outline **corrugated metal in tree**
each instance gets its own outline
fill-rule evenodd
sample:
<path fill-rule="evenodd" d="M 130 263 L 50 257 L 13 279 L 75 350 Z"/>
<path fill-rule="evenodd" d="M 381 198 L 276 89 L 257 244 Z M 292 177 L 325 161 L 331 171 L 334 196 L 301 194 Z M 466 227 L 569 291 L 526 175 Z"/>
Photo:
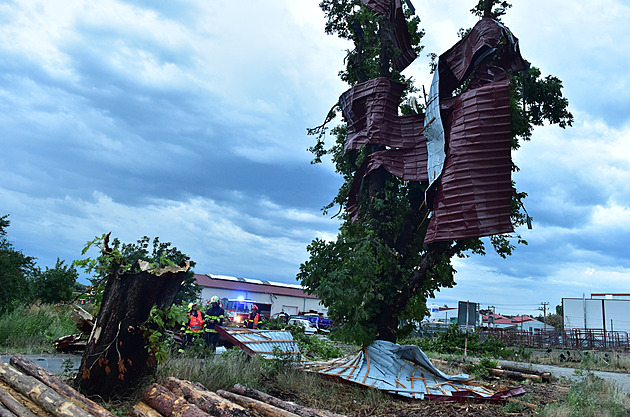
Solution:
<path fill-rule="evenodd" d="M 510 232 L 514 230 L 510 220 L 511 197 L 513 193 L 511 181 L 511 114 L 509 94 L 509 79 L 486 85 L 464 93 L 453 99 L 450 135 L 446 161 L 434 203 L 434 212 L 428 227 L 425 239 L 425 243 L 478 237 Z"/>

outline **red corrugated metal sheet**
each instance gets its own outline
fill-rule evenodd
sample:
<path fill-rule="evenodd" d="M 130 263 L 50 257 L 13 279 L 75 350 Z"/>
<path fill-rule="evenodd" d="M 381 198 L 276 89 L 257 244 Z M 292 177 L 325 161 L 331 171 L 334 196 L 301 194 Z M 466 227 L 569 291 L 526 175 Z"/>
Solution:
<path fill-rule="evenodd" d="M 511 201 L 513 193 L 511 181 L 511 113 L 509 91 L 509 79 L 500 82 L 489 84 L 471 91 L 465 92 L 453 99 L 450 134 L 448 141 L 447 156 L 440 183 L 435 198 L 433 215 L 430 221 L 424 243 L 472 238 L 510 232 L 514 230 L 510 218 Z"/>
<path fill-rule="evenodd" d="M 198 285 L 208 288 L 227 289 L 232 290 L 252 292 L 281 295 L 314 299 L 318 297 L 308 294 L 301 289 L 274 285 L 260 284 L 230 280 L 218 278 L 214 278 L 210 276 L 202 274 L 195 274 L 195 279 Z"/>
<path fill-rule="evenodd" d="M 369 155 L 356 173 L 348 196 L 347 209 L 352 219 L 356 219 L 358 212 L 358 204 L 357 197 L 363 178 L 371 172 L 381 167 L 396 176 L 408 181 L 427 181 L 427 155 L 426 138 L 418 132 L 422 130 L 424 123 L 424 114 L 414 114 L 401 117 L 397 116 L 391 119 L 390 126 L 398 126 L 392 130 L 392 134 L 388 136 L 385 144 L 394 148 L 375 152 Z"/>
<path fill-rule="evenodd" d="M 344 146 L 345 150 L 358 149 L 367 143 L 382 144 L 388 144 L 394 134 L 400 131 L 400 127 L 397 121 L 399 101 L 405 86 L 382 76 L 356 85 L 342 94 L 339 100 L 343 114 L 348 124 L 348 135 Z"/>
<path fill-rule="evenodd" d="M 465 80 L 474 68 L 478 58 L 495 48 L 497 49 L 494 55 L 494 65 L 500 67 L 509 72 L 521 71 L 527 67 L 526 63 L 521 57 L 517 38 L 503 25 L 489 18 L 483 18 L 475 25 L 467 35 L 439 57 L 440 85 L 440 98 L 449 98 L 452 92 Z"/>
<path fill-rule="evenodd" d="M 393 62 L 398 71 L 403 71 L 410 63 L 414 61 L 417 56 L 411 45 L 411 41 L 406 20 L 403 12 L 401 0 L 361 0 L 365 5 L 377 13 L 387 16 L 392 23 L 394 28 L 394 43 L 401 53 L 394 58 Z"/>

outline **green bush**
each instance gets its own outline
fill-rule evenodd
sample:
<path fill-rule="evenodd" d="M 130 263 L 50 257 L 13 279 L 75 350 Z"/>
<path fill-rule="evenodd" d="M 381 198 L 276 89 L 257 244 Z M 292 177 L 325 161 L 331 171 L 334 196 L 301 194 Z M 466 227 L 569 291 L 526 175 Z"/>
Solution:
<path fill-rule="evenodd" d="M 54 352 L 53 341 L 58 338 L 66 335 L 78 333 L 69 309 L 61 307 L 57 309 L 51 304 L 33 305 L 22 307 L 0 316 L 0 347 L 6 352 L 33 353 Z"/>
<path fill-rule="evenodd" d="M 468 335 L 456 325 L 454 324 L 448 327 L 446 331 L 440 334 L 435 338 L 426 337 L 409 339 L 400 342 L 404 344 L 414 344 L 419 346 L 422 351 L 446 354 L 463 354 L 466 344 L 468 354 L 475 355 L 505 358 L 512 356 L 514 352 L 509 348 L 499 339 L 489 338 L 485 340 L 481 340 L 478 333 L 469 332 Z"/>

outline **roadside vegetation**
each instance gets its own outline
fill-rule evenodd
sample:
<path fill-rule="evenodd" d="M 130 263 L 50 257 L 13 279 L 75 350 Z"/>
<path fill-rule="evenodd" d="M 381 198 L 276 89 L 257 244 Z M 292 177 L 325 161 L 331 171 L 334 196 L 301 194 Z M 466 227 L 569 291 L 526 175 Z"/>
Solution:
<path fill-rule="evenodd" d="M 70 310 L 63 306 L 56 307 L 50 304 L 34 304 L 17 308 L 0 316 L 0 352 L 5 353 L 51 353 L 55 351 L 52 343 L 55 339 L 67 335 L 77 333 L 76 327 L 71 317 Z"/>

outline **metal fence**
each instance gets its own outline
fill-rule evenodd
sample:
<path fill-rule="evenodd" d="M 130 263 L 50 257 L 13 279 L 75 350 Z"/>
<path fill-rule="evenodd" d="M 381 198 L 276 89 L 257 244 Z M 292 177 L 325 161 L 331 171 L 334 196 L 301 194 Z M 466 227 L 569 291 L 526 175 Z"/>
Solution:
<path fill-rule="evenodd" d="M 535 348 L 557 348 L 576 349 L 597 350 L 620 349 L 630 351 L 630 340 L 627 332 L 619 331 L 607 331 L 599 329 L 574 329 L 563 331 L 522 331 L 502 329 L 494 329 L 490 328 L 480 332 L 480 337 L 485 338 L 492 337 L 501 340 L 508 346 L 519 346 Z"/>

